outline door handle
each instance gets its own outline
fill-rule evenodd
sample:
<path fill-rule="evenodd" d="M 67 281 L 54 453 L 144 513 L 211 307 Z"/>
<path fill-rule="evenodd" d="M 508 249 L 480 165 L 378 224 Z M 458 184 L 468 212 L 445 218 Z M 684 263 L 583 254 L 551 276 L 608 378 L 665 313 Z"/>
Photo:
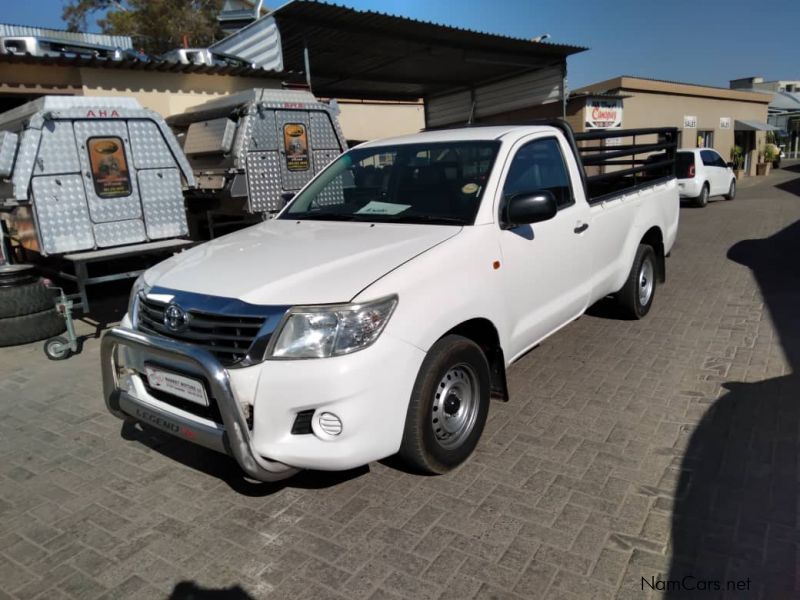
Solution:
<path fill-rule="evenodd" d="M 588 229 L 589 225 L 588 223 L 584 223 L 580 225 L 579 225 L 574 228 L 574 233 L 579 234 L 583 232 Z"/>

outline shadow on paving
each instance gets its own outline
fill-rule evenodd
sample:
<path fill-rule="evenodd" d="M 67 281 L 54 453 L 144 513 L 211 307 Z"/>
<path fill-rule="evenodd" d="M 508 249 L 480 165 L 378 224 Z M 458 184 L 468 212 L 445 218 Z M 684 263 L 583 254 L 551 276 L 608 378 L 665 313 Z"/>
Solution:
<path fill-rule="evenodd" d="M 330 487 L 361 476 L 369 472 L 369 467 L 365 466 L 345 471 L 303 471 L 286 480 L 275 482 L 258 482 L 248 479 L 235 460 L 231 457 L 179 439 L 145 425 L 123 422 L 121 433 L 123 439 L 140 443 L 168 458 L 193 469 L 224 481 L 231 489 L 245 496 L 256 497 L 268 496 L 285 488 L 308 489 L 320 489 Z"/>
<path fill-rule="evenodd" d="M 218 589 L 202 588 L 192 581 L 183 581 L 176 585 L 167 600 L 255 600 L 243 588 L 237 585 L 227 588 Z"/>
<path fill-rule="evenodd" d="M 793 194 L 800 197 L 800 177 L 777 185 L 774 187 Z M 800 163 L 799 163 L 787 166 L 783 166 L 783 170 L 800 174 Z"/>
<path fill-rule="evenodd" d="M 799 499 L 798 468 L 800 407 L 800 220 L 767 239 L 741 241 L 729 249 L 728 258 L 751 269 L 760 289 L 791 369 L 791 374 L 755 383 L 728 382 L 722 386 L 727 390 L 706 413 L 691 438 L 682 463 L 672 520 L 673 555 L 668 580 L 673 588 L 665 595 L 670 598 L 685 597 L 714 598 L 736 589 L 741 596 L 777 599 L 800 597 L 800 557 L 798 545 L 798 505 Z M 721 593 L 686 592 L 682 585 L 696 588 L 703 579 L 720 583 Z"/>

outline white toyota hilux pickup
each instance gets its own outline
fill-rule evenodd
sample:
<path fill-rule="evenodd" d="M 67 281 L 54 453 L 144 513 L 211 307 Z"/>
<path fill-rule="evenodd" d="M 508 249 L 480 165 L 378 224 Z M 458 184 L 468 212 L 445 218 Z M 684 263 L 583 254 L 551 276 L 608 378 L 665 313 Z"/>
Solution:
<path fill-rule="evenodd" d="M 120 418 L 149 425 L 191 442 L 232 455 L 249 477 L 264 481 L 286 478 L 301 469 L 343 470 L 396 454 L 418 471 L 442 474 L 466 460 L 479 442 L 492 397 L 507 399 L 505 369 L 528 350 L 576 318 L 598 300 L 614 294 L 630 319 L 647 315 L 678 229 L 679 197 L 674 172 L 675 130 L 620 130 L 575 136 L 563 122 L 544 125 L 474 127 L 435 131 L 363 144 L 341 155 L 309 182 L 276 218 L 187 250 L 149 269 L 135 282 L 124 321 L 104 336 L 101 354 L 107 409 Z M 640 143 L 608 145 L 591 142 L 637 135 Z"/>

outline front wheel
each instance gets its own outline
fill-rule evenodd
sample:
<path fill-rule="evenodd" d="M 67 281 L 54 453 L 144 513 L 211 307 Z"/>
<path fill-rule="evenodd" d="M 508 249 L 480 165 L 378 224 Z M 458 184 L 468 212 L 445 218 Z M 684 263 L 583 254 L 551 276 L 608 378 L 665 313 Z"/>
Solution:
<path fill-rule="evenodd" d="M 406 464 L 417 471 L 434 474 L 443 474 L 463 463 L 475 449 L 487 419 L 490 394 L 490 372 L 487 359 L 480 347 L 469 339 L 455 335 L 448 335 L 436 342 L 429 351 L 420 369 L 411 396 L 399 455 Z"/>
<path fill-rule="evenodd" d="M 735 198 L 736 194 L 736 180 L 732 178 L 729 190 L 729 192 L 723 197 L 727 200 L 732 200 Z"/>
<path fill-rule="evenodd" d="M 631 270 L 624 286 L 617 295 L 617 299 L 626 316 L 632 319 L 640 319 L 647 315 L 652 305 L 656 289 L 657 267 L 655 252 L 650 245 L 639 244 Z"/>

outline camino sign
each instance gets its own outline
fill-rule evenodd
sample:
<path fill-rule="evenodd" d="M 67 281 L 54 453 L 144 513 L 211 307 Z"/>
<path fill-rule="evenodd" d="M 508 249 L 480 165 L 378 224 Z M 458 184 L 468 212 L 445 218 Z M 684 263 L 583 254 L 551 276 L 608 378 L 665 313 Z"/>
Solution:
<path fill-rule="evenodd" d="M 597 99 L 587 98 L 584 110 L 584 124 L 586 129 L 598 129 L 621 128 L 623 115 L 622 99 Z"/>

